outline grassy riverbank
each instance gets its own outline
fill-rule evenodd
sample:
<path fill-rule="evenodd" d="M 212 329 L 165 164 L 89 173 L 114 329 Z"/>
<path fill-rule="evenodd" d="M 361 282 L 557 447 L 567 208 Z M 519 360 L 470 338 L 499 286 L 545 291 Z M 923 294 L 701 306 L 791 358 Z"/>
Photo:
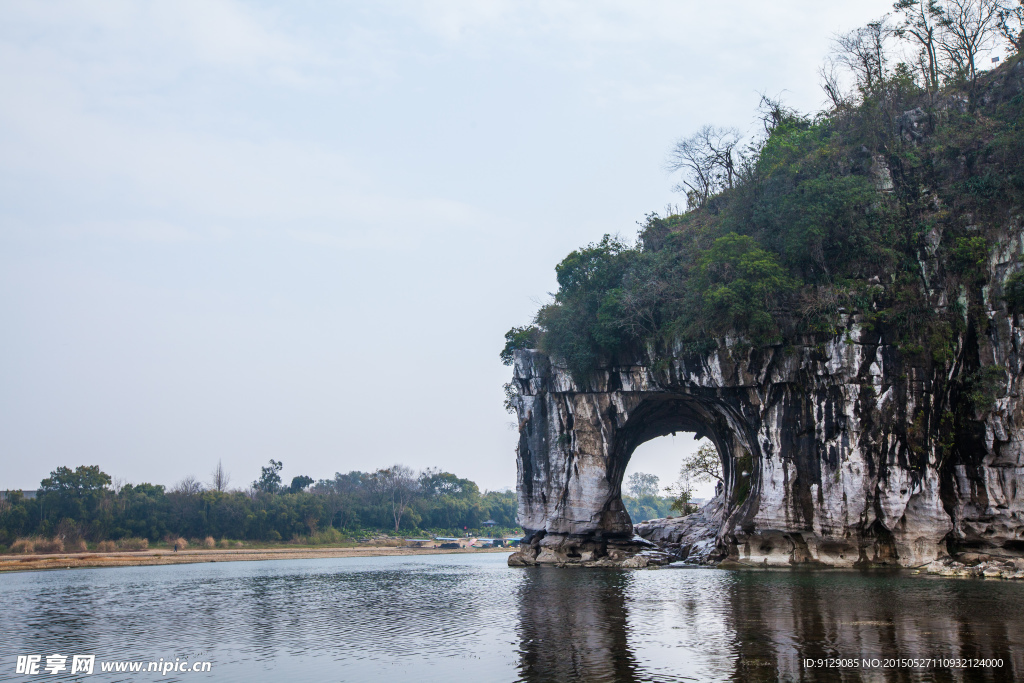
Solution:
<path fill-rule="evenodd" d="M 175 552 L 171 550 L 159 549 L 131 552 L 93 552 L 54 554 L 10 555 L 0 556 L 0 572 L 100 567 L 136 566 L 217 562 L 328 558 L 341 557 L 360 557 L 511 552 L 506 548 L 470 548 L 450 549 L 360 545 L 344 547 L 280 546 L 234 549 L 192 549 Z"/>

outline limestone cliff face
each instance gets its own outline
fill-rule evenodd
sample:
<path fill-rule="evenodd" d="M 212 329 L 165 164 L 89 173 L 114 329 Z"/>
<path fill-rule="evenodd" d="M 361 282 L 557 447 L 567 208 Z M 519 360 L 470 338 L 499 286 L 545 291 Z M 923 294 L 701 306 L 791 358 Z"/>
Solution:
<path fill-rule="evenodd" d="M 785 346 L 749 349 L 728 338 L 704 356 L 687 356 L 682 349 L 638 353 L 632 363 L 603 366 L 581 387 L 558 362 L 537 351 L 516 351 L 514 369 L 519 422 L 518 471 L 519 519 L 530 541 L 509 561 L 513 564 L 592 562 L 604 558 L 623 559 L 635 551 L 633 527 L 620 499 L 621 480 L 632 451 L 645 440 L 683 430 L 711 438 L 724 460 L 723 511 L 715 540 L 719 554 L 741 561 L 769 565 L 810 562 L 846 567 L 863 562 L 921 566 L 960 548 L 1019 555 L 1024 548 L 1024 470 L 1021 386 L 1024 334 L 1021 317 L 1010 314 L 1001 298 L 1001 288 L 1024 254 L 1019 223 L 1011 222 L 990 256 L 988 285 L 977 292 L 929 290 L 936 311 L 960 301 L 960 308 L 983 312 L 980 323 L 970 319 L 955 344 L 955 361 L 939 364 L 908 354 L 859 315 L 842 314 L 835 336 L 807 338 Z M 964 378 L 986 370 L 995 380 L 992 396 L 953 429 L 950 416 L 968 406 Z M 925 273 L 934 270 L 924 254 Z"/>

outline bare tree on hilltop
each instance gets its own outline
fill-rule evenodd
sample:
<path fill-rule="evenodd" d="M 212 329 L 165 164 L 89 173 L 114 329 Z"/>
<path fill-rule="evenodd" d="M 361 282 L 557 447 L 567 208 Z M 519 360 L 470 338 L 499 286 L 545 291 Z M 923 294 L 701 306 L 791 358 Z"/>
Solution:
<path fill-rule="evenodd" d="M 926 89 L 931 93 L 936 92 L 940 84 L 940 60 L 938 50 L 938 40 L 942 26 L 943 10 L 936 0 L 899 0 L 893 7 L 900 18 L 900 22 L 893 32 L 896 36 L 916 44 L 919 50 L 918 58 L 924 78 Z"/>
<path fill-rule="evenodd" d="M 733 128 L 719 128 L 706 124 L 691 137 L 679 140 L 670 153 L 667 167 L 670 172 L 682 171 L 682 178 L 676 190 L 685 193 L 690 209 L 702 206 L 710 196 L 726 188 L 732 188 L 739 179 L 739 161 L 736 155 L 736 149 L 741 139 L 739 131 Z"/>
<path fill-rule="evenodd" d="M 1024 42 L 1024 1 L 1017 4 L 1004 3 L 999 12 L 999 18 L 997 25 L 998 32 L 1012 52 L 1019 52 Z"/>
<path fill-rule="evenodd" d="M 919 73 L 924 89 L 929 93 L 936 93 L 944 81 L 966 83 L 973 89 L 980 72 L 979 58 L 983 53 L 996 47 L 1000 36 L 1010 51 L 1019 52 L 1024 24 L 1024 6 L 1017 0 L 897 0 L 893 6 L 895 23 L 891 24 L 889 14 L 856 30 L 834 36 L 831 56 L 819 73 L 822 77 L 822 87 L 836 109 L 850 102 L 839 86 L 839 80 L 833 67 L 839 64 L 853 75 L 857 89 L 863 97 L 876 92 L 891 78 L 888 66 L 890 55 L 887 44 L 893 37 L 916 50 L 910 64 L 897 67 L 896 71 L 908 74 Z"/>
<path fill-rule="evenodd" d="M 999 27 L 1000 13 L 1006 4 L 1003 0 L 946 0 L 940 25 L 944 28 L 939 44 L 951 67 L 953 76 L 974 84 L 977 79 L 977 60 L 979 53 L 990 47 Z"/>
<path fill-rule="evenodd" d="M 888 22 L 888 18 L 884 17 L 865 26 L 843 34 L 836 35 L 833 39 L 833 50 L 836 60 L 854 74 L 858 84 L 863 89 L 869 91 L 884 80 L 887 73 L 887 56 L 886 43 L 894 33 Z"/>

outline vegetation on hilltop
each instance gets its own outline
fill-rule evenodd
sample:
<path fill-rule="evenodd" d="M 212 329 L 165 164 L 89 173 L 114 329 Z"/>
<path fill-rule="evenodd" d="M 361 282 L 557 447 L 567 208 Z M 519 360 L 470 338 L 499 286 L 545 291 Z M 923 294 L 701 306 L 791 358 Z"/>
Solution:
<path fill-rule="evenodd" d="M 669 164 L 682 174 L 687 211 L 648 215 L 633 246 L 610 236 L 573 252 L 556 267 L 559 288 L 552 301 L 539 310 L 532 326 L 510 329 L 501 358 L 508 363 L 515 348 L 538 348 L 564 361 L 577 379 L 601 365 L 635 357 L 643 350 L 664 358 L 672 347 L 699 353 L 715 347 L 726 334 L 741 339 L 741 348 L 788 344 L 808 335 L 835 333 L 841 312 L 858 313 L 916 364 L 950 365 L 968 333 L 983 335 L 990 321 L 980 310 L 989 285 L 987 262 L 998 232 L 1018 216 L 1024 197 L 1024 96 L 1010 71 L 1020 62 L 1021 7 L 993 0 L 900 0 L 892 15 L 836 39 L 836 52 L 822 72 L 831 107 L 809 117 L 765 96 L 760 112 L 764 133 L 744 146 L 735 132 L 708 126 L 675 146 Z M 1016 274 L 989 294 L 1004 297 L 1012 311 L 1024 311 L 1024 275 Z M 976 62 L 987 47 L 1002 39 L 1012 53 L 997 70 L 981 72 Z M 991 378 L 965 376 L 980 397 L 991 396 Z M 893 45 L 919 50 L 916 58 L 892 64 Z M 964 293 L 959 302 L 940 302 L 939 286 Z M 852 90 L 843 91 L 836 68 L 845 68 L 856 82 Z M 941 283 L 927 281 L 928 272 L 940 274 Z"/>

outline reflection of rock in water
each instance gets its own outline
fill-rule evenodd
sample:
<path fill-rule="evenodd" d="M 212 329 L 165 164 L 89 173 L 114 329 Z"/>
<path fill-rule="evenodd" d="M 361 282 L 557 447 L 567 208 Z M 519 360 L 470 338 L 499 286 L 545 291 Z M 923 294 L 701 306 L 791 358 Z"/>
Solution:
<path fill-rule="evenodd" d="M 737 581 L 731 584 L 723 597 L 728 603 L 727 627 L 735 633 L 738 652 L 733 681 L 1015 681 L 1024 679 L 1024 616 L 1020 612 L 1020 599 L 1007 601 L 1005 591 L 987 591 L 983 581 L 898 580 L 895 576 L 851 574 L 781 576 L 777 573 L 737 572 Z M 806 658 L 884 659 L 897 658 L 1003 659 L 1003 668 L 919 669 L 905 668 L 879 668 L 807 669 L 801 663 Z"/>
<path fill-rule="evenodd" d="M 530 683 L 546 681 L 602 681 L 629 682 L 636 681 L 636 665 L 627 643 L 627 614 L 624 591 L 632 576 L 618 572 L 592 571 L 569 571 L 543 567 L 526 571 L 519 601 L 520 674 L 522 680 Z"/>
<path fill-rule="evenodd" d="M 684 567 L 634 572 L 579 570 L 540 567 L 523 570 L 518 596 L 519 671 L 522 682 L 619 681 L 635 683 L 798 681 L 802 682 L 946 681 L 958 683 L 1024 681 L 1024 585 L 999 581 L 937 579 L 897 572 L 757 570 L 733 571 Z M 1002 659 L 1002 668 L 882 667 L 887 658 L 920 659 Z M 806 668 L 804 659 L 855 659 L 859 666 L 839 668 Z M 862 665 L 863 660 L 881 660 L 873 666 Z"/>

